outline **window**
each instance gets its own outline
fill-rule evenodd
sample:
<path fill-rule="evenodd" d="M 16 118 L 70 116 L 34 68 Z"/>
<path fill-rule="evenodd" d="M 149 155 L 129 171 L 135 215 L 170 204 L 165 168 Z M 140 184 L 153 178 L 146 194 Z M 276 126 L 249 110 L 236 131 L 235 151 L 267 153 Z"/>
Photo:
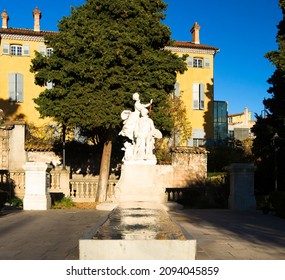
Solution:
<path fill-rule="evenodd" d="M 9 44 L 4 42 L 3 44 L 2 42 L 2 54 L 17 56 L 30 56 L 30 48 L 29 44 L 21 45 L 11 44 L 10 46 Z"/>
<path fill-rule="evenodd" d="M 53 51 L 53 48 L 50 48 L 50 47 L 46 49 L 46 53 L 47 57 L 50 57 Z"/>
<path fill-rule="evenodd" d="M 193 86 L 193 109 L 196 110 L 204 110 L 204 106 L 205 92 L 205 88 L 204 84 L 194 83 Z"/>
<path fill-rule="evenodd" d="M 179 83 L 177 82 L 176 81 L 174 88 L 174 95 L 177 97 L 181 96 L 180 95 Z"/>
<path fill-rule="evenodd" d="M 16 102 L 23 102 L 23 75 L 19 73 L 10 73 L 9 76 L 9 101 Z"/>
<path fill-rule="evenodd" d="M 48 81 L 46 84 L 46 89 L 52 89 L 54 87 L 54 83 L 52 81 Z"/>
<path fill-rule="evenodd" d="M 201 58 L 193 58 L 193 67 L 196 68 L 202 68 L 203 66 L 203 59 Z"/>
<path fill-rule="evenodd" d="M 205 144 L 205 139 L 203 138 L 193 138 L 193 146 L 198 147 L 206 145 Z"/>
<path fill-rule="evenodd" d="M 188 56 L 187 59 L 187 65 L 188 67 L 199 68 L 210 68 L 210 57 L 200 58 L 202 57 L 194 57 Z"/>
<path fill-rule="evenodd" d="M 42 45 L 40 46 L 39 47 L 39 53 L 43 55 L 44 56 L 50 57 L 53 51 L 53 48 L 49 47 L 47 48 L 46 46 Z"/>
<path fill-rule="evenodd" d="M 22 56 L 22 46 L 20 45 L 10 45 L 10 54 L 13 55 L 18 56 Z"/>

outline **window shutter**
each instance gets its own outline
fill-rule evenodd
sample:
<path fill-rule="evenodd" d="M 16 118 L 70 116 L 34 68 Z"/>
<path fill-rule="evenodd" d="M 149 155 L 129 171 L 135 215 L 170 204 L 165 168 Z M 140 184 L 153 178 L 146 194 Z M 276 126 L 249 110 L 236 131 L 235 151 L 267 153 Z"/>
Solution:
<path fill-rule="evenodd" d="M 30 54 L 30 48 L 29 44 L 25 44 L 27 45 L 23 45 L 23 55 L 25 56 L 29 56 Z"/>
<path fill-rule="evenodd" d="M 193 57 L 189 56 L 187 58 L 187 63 L 188 67 L 193 67 Z"/>
<path fill-rule="evenodd" d="M 48 81 L 46 84 L 46 89 L 52 89 L 53 87 L 54 86 L 52 81 Z"/>
<path fill-rule="evenodd" d="M 16 73 L 17 89 L 17 102 L 21 102 L 25 101 L 23 99 L 23 87 L 24 89 L 23 80 L 23 75 L 18 73 L 17 75 Z"/>
<path fill-rule="evenodd" d="M 39 47 L 39 53 L 43 55 L 46 55 L 46 46 L 42 45 L 40 46 Z"/>
<path fill-rule="evenodd" d="M 12 73 L 10 73 L 9 76 L 9 101 L 16 101 L 16 74 Z"/>
<path fill-rule="evenodd" d="M 204 84 L 200 84 L 199 87 L 199 95 L 200 103 L 199 107 L 200 109 L 204 109 L 204 105 L 205 101 L 204 103 L 205 97 L 205 86 Z"/>
<path fill-rule="evenodd" d="M 207 56 L 204 60 L 204 68 L 210 68 L 210 58 L 208 57 Z"/>
<path fill-rule="evenodd" d="M 197 83 L 193 84 L 193 109 L 199 109 L 199 85 L 200 84 Z"/>
<path fill-rule="evenodd" d="M 2 44 L 2 54 L 9 54 L 9 44 L 4 42 Z"/>
<path fill-rule="evenodd" d="M 176 97 L 179 97 L 180 95 L 180 91 L 179 84 L 177 81 L 175 84 L 175 93 L 174 93 Z"/>

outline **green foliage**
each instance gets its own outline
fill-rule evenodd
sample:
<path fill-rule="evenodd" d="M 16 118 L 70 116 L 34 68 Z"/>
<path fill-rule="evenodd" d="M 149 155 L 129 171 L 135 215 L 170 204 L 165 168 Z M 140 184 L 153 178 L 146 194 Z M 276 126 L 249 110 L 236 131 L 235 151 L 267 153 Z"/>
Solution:
<path fill-rule="evenodd" d="M 55 201 L 53 205 L 52 204 L 52 208 L 57 209 L 63 209 L 70 208 L 74 207 L 75 204 L 74 203 L 70 197 L 64 197 L 59 201 Z"/>
<path fill-rule="evenodd" d="M 253 157 L 251 151 L 252 139 L 245 139 L 247 140 L 240 141 L 236 140 L 231 146 L 217 146 L 207 147 L 208 152 L 209 151 L 207 164 L 208 172 L 221 172 L 226 171 L 230 164 L 235 163 L 244 163 L 253 161 Z"/>
<path fill-rule="evenodd" d="M 10 201 L 10 205 L 14 207 L 21 208 L 23 207 L 23 202 L 20 198 L 16 197 L 13 197 Z"/>
<path fill-rule="evenodd" d="M 34 124 L 30 123 L 26 125 L 26 131 L 25 135 L 26 135 L 25 143 L 26 149 L 39 147 L 44 148 L 44 147 L 48 148 L 52 148 L 56 142 L 60 141 L 60 133 L 57 126 L 53 125 L 35 126 Z"/>
<path fill-rule="evenodd" d="M 187 145 L 187 140 L 191 137 L 192 133 L 192 129 L 191 124 L 187 118 L 186 111 L 186 107 L 182 99 L 181 98 L 174 95 L 170 95 L 170 108 L 169 113 L 171 117 L 172 115 L 174 126 L 174 130 L 172 134 L 173 140 L 174 138 L 174 145 L 177 146 Z M 176 134 L 179 134 L 179 139 L 176 139 Z"/>
<path fill-rule="evenodd" d="M 38 53 L 32 63 L 31 71 L 35 73 L 35 83 L 43 87 L 50 80 L 55 86 L 51 89 L 45 89 L 35 101 L 42 117 L 52 117 L 57 121 L 68 126 L 74 126 L 83 127 L 87 130 L 117 128 L 120 124 L 120 114 L 124 109 L 133 107 L 131 95 L 136 91 L 140 93 L 142 101 L 154 99 L 152 118 L 159 129 L 166 133 L 171 131 L 173 124 L 171 117 L 166 113 L 169 106 L 168 95 L 173 89 L 176 79 L 176 72 L 182 72 L 186 69 L 183 59 L 163 48 L 171 43 L 169 28 L 162 23 L 166 6 L 161 0 L 156 1 L 148 0 L 143 1 L 131 0 L 88 0 L 82 6 L 72 9 L 71 15 L 62 19 L 59 24 L 59 33 L 45 38 L 54 51 L 51 57 L 43 57 Z"/>
<path fill-rule="evenodd" d="M 285 179 L 284 164 L 282 164 L 285 154 L 284 144 L 285 136 L 285 128 L 284 124 L 285 120 L 285 94 L 284 90 L 285 84 L 285 17 L 284 19 L 285 11 L 285 0 L 279 0 L 279 5 L 282 11 L 283 17 L 278 26 L 278 31 L 276 39 L 278 46 L 278 50 L 268 52 L 265 56 L 276 68 L 272 76 L 268 80 L 269 86 L 268 93 L 272 96 L 263 101 L 267 114 L 265 118 L 261 115 L 257 116 L 257 121 L 252 130 L 256 137 L 253 146 L 253 151 L 256 159 L 257 171 L 257 187 L 265 191 L 270 192 L 274 187 L 274 174 L 273 170 L 274 166 L 274 150 L 272 146 L 271 140 L 274 134 L 277 132 L 281 139 L 280 145 L 278 151 L 278 156 L 277 160 L 278 164 L 278 176 L 279 188 L 285 190 Z"/>

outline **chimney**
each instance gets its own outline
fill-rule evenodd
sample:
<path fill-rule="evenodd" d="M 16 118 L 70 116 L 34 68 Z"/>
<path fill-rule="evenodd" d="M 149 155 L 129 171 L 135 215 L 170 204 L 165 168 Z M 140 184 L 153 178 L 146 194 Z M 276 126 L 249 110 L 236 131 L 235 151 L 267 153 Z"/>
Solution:
<path fill-rule="evenodd" d="M 200 28 L 200 27 L 197 22 L 195 22 L 191 30 L 190 31 L 192 34 L 192 43 L 196 44 L 200 44 L 199 32 Z"/>
<path fill-rule="evenodd" d="M 33 14 L 32 12 L 34 19 L 34 31 L 40 31 L 40 26 L 41 12 L 38 8 L 37 6 L 34 11 L 33 9 Z"/>
<path fill-rule="evenodd" d="M 9 18 L 8 14 L 5 9 L 4 10 L 1 15 L 2 19 L 2 28 L 3 28 L 7 29 L 8 27 L 8 22 Z"/>

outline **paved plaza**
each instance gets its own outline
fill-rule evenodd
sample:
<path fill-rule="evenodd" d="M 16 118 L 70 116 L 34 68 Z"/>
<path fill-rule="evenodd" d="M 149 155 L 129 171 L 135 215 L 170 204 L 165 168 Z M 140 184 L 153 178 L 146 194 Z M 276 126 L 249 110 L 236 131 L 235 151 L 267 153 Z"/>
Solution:
<path fill-rule="evenodd" d="M 272 214 L 264 215 L 261 211 L 245 212 L 235 212 L 228 210 L 207 210 L 185 209 L 170 212 L 171 216 L 189 233 L 197 240 L 198 245 L 196 260 L 248 260 L 252 259 L 257 260 L 285 260 L 285 219 L 278 218 Z M 0 216 L 0 260 L 75 260 L 79 258 L 78 245 L 79 238 L 83 236 L 99 221 L 109 212 L 89 209 L 85 210 L 78 209 L 62 210 L 53 209 L 44 211 L 3 210 Z"/>

